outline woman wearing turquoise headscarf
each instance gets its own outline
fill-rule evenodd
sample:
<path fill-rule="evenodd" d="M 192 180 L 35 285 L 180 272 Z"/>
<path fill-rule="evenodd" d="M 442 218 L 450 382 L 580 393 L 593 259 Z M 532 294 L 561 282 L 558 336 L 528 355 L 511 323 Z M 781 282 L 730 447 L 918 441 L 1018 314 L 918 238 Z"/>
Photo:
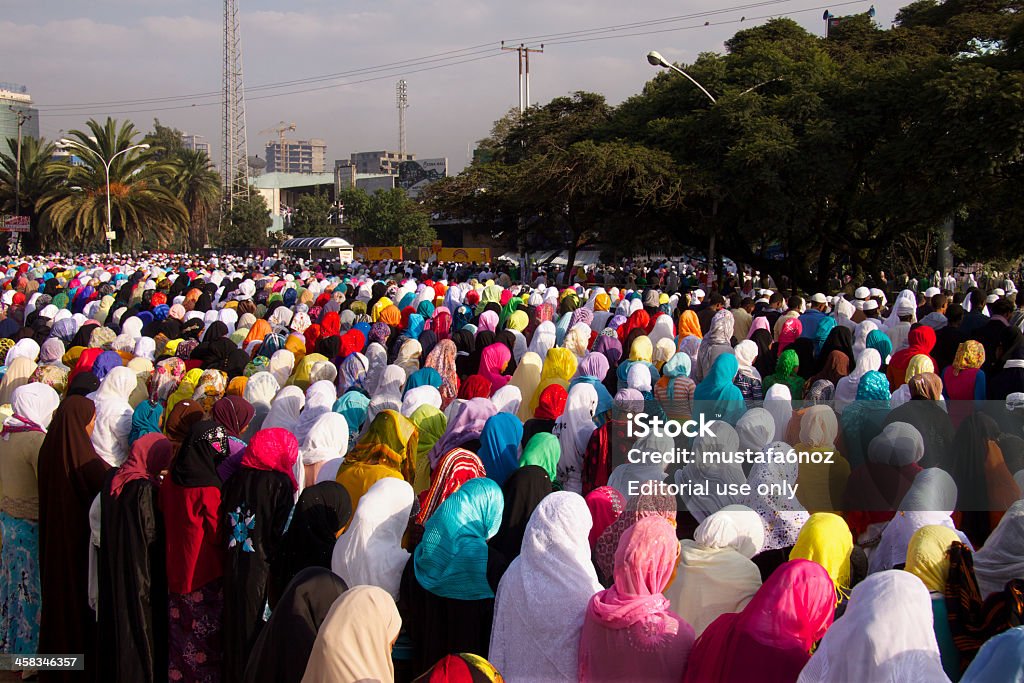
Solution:
<path fill-rule="evenodd" d="M 662 376 L 655 385 L 653 392 L 655 397 L 670 418 L 678 420 L 688 420 L 692 415 L 692 402 L 696 386 L 693 380 L 689 377 L 692 361 L 689 355 L 683 352 L 677 352 L 662 366 Z"/>
<path fill-rule="evenodd" d="M 480 437 L 481 445 L 477 454 L 484 466 L 488 478 L 502 486 L 506 480 L 519 466 L 519 447 L 523 434 L 523 424 L 516 416 L 509 413 L 498 413 L 487 419 Z"/>
<path fill-rule="evenodd" d="M 866 338 L 866 348 L 872 348 L 878 351 L 882 361 L 880 371 L 884 373 L 886 369 L 889 359 L 893 352 L 892 342 L 888 336 L 883 332 L 877 329 L 871 331 Z"/>
<path fill-rule="evenodd" d="M 426 320 L 432 319 L 435 311 L 435 305 L 429 301 L 424 300 L 419 303 L 416 313 L 420 315 Z"/>
<path fill-rule="evenodd" d="M 855 401 L 844 409 L 840 423 L 844 447 L 843 452 L 852 470 L 866 463 L 868 447 L 872 440 L 881 433 L 887 416 L 889 412 L 890 400 L 889 382 L 885 374 L 878 371 L 869 371 L 864 373 L 859 382 Z"/>
<path fill-rule="evenodd" d="M 425 327 L 425 320 L 423 316 L 417 313 L 409 314 L 407 328 L 402 332 L 402 336 L 412 339 L 418 339 Z"/>
<path fill-rule="evenodd" d="M 370 399 L 364 394 L 358 391 L 347 391 L 334 404 L 332 410 L 345 418 L 349 428 L 349 447 L 351 448 L 357 441 L 367 416 Z"/>
<path fill-rule="evenodd" d="M 816 356 L 820 355 L 823 347 L 830 333 L 837 325 L 837 321 L 831 317 L 823 317 L 819 323 L 814 338 L 814 342 L 815 346 L 814 350 Z"/>
<path fill-rule="evenodd" d="M 696 387 L 694 393 L 694 414 L 704 414 L 708 420 L 722 420 L 734 426 L 745 410 L 745 403 L 741 390 L 732 382 L 739 369 L 738 361 L 732 353 L 723 353 L 716 358 L 706 376 Z"/>
<path fill-rule="evenodd" d="M 403 574 L 399 602 L 407 606 L 405 622 L 412 642 L 412 670 L 423 672 L 439 659 L 452 652 L 487 653 L 493 617 L 495 586 L 488 579 L 489 550 L 487 541 L 499 530 L 505 503 L 501 489 L 492 479 L 480 477 L 469 480 L 447 498 L 426 522 L 423 536 Z"/>
<path fill-rule="evenodd" d="M 159 402 L 154 402 L 150 400 L 144 400 L 135 409 L 133 414 L 131 428 L 128 439 L 129 447 L 142 436 L 149 433 L 160 433 L 160 422 L 164 408 Z"/>
<path fill-rule="evenodd" d="M 404 311 L 406 308 L 411 306 L 415 300 L 416 296 L 415 292 L 407 292 L 398 303 L 398 307 L 399 311 Z"/>
<path fill-rule="evenodd" d="M 429 385 L 440 390 L 443 385 L 443 380 L 436 369 L 427 367 L 429 368 L 422 368 L 411 374 L 405 383 L 403 395 L 413 388 Z"/>

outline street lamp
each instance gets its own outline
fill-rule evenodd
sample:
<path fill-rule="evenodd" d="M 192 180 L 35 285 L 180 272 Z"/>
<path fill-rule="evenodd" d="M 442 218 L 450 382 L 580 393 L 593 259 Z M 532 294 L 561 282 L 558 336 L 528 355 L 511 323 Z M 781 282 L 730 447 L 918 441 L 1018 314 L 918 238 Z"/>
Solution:
<path fill-rule="evenodd" d="M 137 149 L 146 150 L 150 148 L 149 144 L 143 143 L 131 146 L 114 154 L 108 160 L 104 160 L 102 156 L 97 152 L 77 141 L 65 138 L 60 140 L 60 144 L 65 147 L 72 147 L 82 151 L 88 152 L 98 159 L 104 166 L 105 170 L 106 188 L 107 220 L 107 228 L 106 235 L 108 243 L 108 255 L 112 255 L 112 215 L 110 192 L 110 168 L 114 159 L 121 155 Z"/>
<path fill-rule="evenodd" d="M 653 66 L 670 69 L 675 71 L 685 77 L 701 90 L 709 99 L 713 104 L 716 103 L 716 99 L 697 81 L 687 73 L 678 67 L 667 61 L 658 51 L 650 51 L 647 55 L 647 61 Z"/>

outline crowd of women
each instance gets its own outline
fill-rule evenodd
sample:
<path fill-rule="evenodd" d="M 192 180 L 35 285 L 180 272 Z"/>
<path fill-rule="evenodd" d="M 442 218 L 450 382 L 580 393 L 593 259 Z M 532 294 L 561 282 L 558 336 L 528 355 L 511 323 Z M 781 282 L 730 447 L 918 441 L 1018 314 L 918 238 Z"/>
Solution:
<path fill-rule="evenodd" d="M 847 296 L 789 298 L 764 290 L 728 305 L 717 293 L 514 285 L 508 281 L 386 279 L 304 270 L 264 272 L 243 262 L 161 268 L 155 261 L 92 261 L 88 268 L 38 257 L 0 269 L 0 489 L 0 653 L 84 656 L 85 672 L 22 671 L 41 680 L 248 682 L 463 681 L 1024 681 L 1024 347 L 1007 292 L 916 295 L 859 288 Z M 638 445 L 650 451 L 685 446 L 701 457 L 680 467 L 625 462 L 624 412 L 647 409 L 678 419 L 709 417 L 715 435 L 677 441 L 651 435 Z M 745 451 L 829 453 L 832 465 L 806 465 L 781 459 L 742 465 L 702 456 Z M 695 480 L 751 487 L 676 497 L 655 486 L 631 497 L 630 484 Z M 798 482 L 798 496 L 785 496 L 772 484 Z"/>

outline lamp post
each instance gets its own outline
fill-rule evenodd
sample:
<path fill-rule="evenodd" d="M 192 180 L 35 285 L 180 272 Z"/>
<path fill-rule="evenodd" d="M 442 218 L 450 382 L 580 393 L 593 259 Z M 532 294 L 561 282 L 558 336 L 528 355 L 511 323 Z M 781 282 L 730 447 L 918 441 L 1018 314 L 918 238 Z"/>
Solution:
<path fill-rule="evenodd" d="M 653 66 L 670 69 L 675 71 L 685 77 L 704 93 L 708 98 L 712 104 L 716 103 L 716 99 L 697 81 L 687 73 L 678 67 L 667 61 L 658 51 L 650 51 L 647 55 L 647 61 Z"/>
<path fill-rule="evenodd" d="M 88 152 L 98 159 L 104 166 L 105 170 L 106 190 L 107 227 L 106 236 L 108 243 L 108 255 L 112 255 L 112 214 L 110 192 L 110 168 L 114 160 L 121 155 L 137 149 L 146 150 L 150 148 L 149 144 L 143 143 L 131 146 L 116 153 L 106 160 L 97 152 L 79 142 L 65 138 L 60 141 L 61 145 L 66 147 L 70 146 L 79 150 Z"/>

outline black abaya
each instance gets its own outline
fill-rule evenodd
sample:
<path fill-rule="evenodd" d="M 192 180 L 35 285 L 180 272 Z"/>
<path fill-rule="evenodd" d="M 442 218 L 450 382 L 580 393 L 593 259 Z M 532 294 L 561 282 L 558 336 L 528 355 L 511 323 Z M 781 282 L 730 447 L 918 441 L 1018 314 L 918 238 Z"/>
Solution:
<path fill-rule="evenodd" d="M 258 635 L 268 594 L 271 563 L 278 552 L 293 502 L 293 485 L 288 476 L 280 472 L 243 468 L 230 477 L 223 486 L 220 517 L 228 537 L 225 541 L 227 553 L 224 568 L 224 606 L 223 625 L 224 647 L 224 683 L 241 683 L 250 651 Z"/>

